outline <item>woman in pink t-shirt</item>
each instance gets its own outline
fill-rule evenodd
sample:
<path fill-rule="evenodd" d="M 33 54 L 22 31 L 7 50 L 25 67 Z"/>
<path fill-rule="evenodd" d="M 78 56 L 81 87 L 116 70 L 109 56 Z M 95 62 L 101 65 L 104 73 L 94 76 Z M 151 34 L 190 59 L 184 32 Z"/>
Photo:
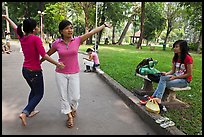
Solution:
<path fill-rule="evenodd" d="M 37 36 L 34 35 L 38 32 L 37 22 L 34 20 L 29 18 L 24 20 L 23 23 L 18 26 L 9 18 L 5 15 L 1 16 L 6 19 L 11 25 L 14 29 L 18 36 L 20 42 L 24 57 L 23 67 L 22 68 L 22 72 L 23 76 L 31 89 L 30 93 L 29 94 L 28 103 L 25 107 L 22 112 L 19 116 L 22 122 L 22 125 L 25 126 L 27 125 L 26 120 L 27 117 L 31 117 L 38 113 L 39 111 L 34 110 L 35 108 L 41 100 L 43 96 L 44 92 L 44 88 L 43 75 L 41 67 L 40 56 L 44 59 L 55 65 L 60 69 L 64 68 L 64 64 L 63 63 L 59 63 L 54 60 L 47 55 L 43 46 L 41 39 Z"/>
<path fill-rule="evenodd" d="M 106 23 L 102 25 L 83 35 L 76 37 L 73 38 L 73 27 L 71 22 L 67 20 L 62 20 L 59 24 L 59 33 L 61 34 L 61 38 L 58 39 L 53 42 L 52 46 L 48 52 L 46 54 L 51 55 L 57 51 L 58 53 L 59 58 L 59 62 L 63 62 L 65 65 L 64 69 L 60 69 L 56 68 L 56 80 L 57 86 L 61 96 L 61 111 L 62 113 L 67 115 L 68 118 L 66 124 L 68 128 L 69 128 L 73 127 L 74 123 L 74 117 L 79 104 L 78 102 L 80 97 L 79 71 L 80 71 L 78 60 L 78 51 L 80 44 L 81 44 L 91 36 L 100 31 L 106 27 L 112 27 Z"/>

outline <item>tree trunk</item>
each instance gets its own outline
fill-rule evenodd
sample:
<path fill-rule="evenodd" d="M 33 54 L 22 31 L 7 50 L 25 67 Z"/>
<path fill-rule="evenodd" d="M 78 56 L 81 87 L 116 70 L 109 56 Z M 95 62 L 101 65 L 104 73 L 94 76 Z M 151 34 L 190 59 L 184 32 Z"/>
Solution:
<path fill-rule="evenodd" d="M 170 32 L 167 30 L 166 36 L 164 40 L 163 46 L 163 50 L 167 49 L 166 48 L 166 45 L 168 37 Z"/>
<path fill-rule="evenodd" d="M 167 49 L 166 48 L 166 46 L 167 40 L 169 35 L 172 30 L 172 24 L 169 20 L 167 26 L 167 31 L 166 36 L 164 40 L 163 46 L 163 50 Z"/>
<path fill-rule="evenodd" d="M 140 29 L 141 31 L 139 40 L 137 44 L 137 49 L 140 49 L 138 48 L 142 49 L 141 45 L 142 43 L 143 36 L 144 28 L 144 21 L 145 11 L 144 13 L 145 9 L 145 2 L 142 2 L 141 11 L 141 24 Z"/>
<path fill-rule="evenodd" d="M 200 32 L 200 37 L 199 40 L 200 38 L 199 43 L 197 50 L 198 55 L 199 54 L 203 52 L 201 52 L 202 44 L 202 29 Z"/>
<path fill-rule="evenodd" d="M 104 2 L 103 9 L 101 20 L 101 24 L 100 25 L 104 24 L 105 20 L 105 14 L 104 16 L 105 12 L 105 6 L 106 6 Z M 98 39 L 98 44 L 100 44 L 100 42 L 102 35 L 103 30 L 99 32 L 98 38 L 97 41 Z"/>
<path fill-rule="evenodd" d="M 89 31 L 89 23 L 88 22 L 89 18 L 89 14 L 88 11 L 89 13 L 88 8 L 90 8 L 90 4 L 87 2 L 80 2 L 81 5 L 83 9 L 85 16 L 85 33 L 88 33 Z M 86 40 L 86 45 L 88 45 L 90 43 L 89 38 Z"/>
<path fill-rule="evenodd" d="M 112 37 L 112 44 L 116 44 L 115 41 L 115 25 L 113 26 Z"/>
<path fill-rule="evenodd" d="M 88 33 L 89 31 L 88 17 L 88 14 L 85 13 L 85 33 Z M 91 42 L 89 42 L 89 37 L 86 41 L 86 45 L 87 45 Z"/>
<path fill-rule="evenodd" d="M 135 15 L 135 13 L 131 15 L 122 33 L 117 43 L 119 45 L 121 45 L 124 38 L 129 27 L 132 22 Z"/>

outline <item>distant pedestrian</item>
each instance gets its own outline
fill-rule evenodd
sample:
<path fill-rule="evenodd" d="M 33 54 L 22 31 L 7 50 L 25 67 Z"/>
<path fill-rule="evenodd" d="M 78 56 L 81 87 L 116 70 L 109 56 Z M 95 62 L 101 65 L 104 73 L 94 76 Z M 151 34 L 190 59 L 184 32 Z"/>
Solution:
<path fill-rule="evenodd" d="M 6 19 L 11 25 L 14 29 L 15 31 L 18 35 L 19 40 L 21 44 L 22 49 L 24 56 L 24 61 L 22 69 L 22 72 L 23 76 L 27 82 L 31 89 L 30 93 L 29 94 L 28 103 L 19 116 L 22 122 L 22 125 L 25 126 L 27 125 L 26 119 L 27 117 L 31 117 L 38 113 L 40 111 L 35 111 L 35 108 L 41 100 L 43 96 L 44 92 L 44 86 L 42 68 L 41 70 L 40 56 L 44 59 L 55 65 L 60 69 L 64 68 L 64 67 L 63 63 L 59 63 L 54 60 L 47 55 L 43 46 L 42 40 L 37 36 L 34 35 L 39 32 L 39 28 L 37 26 L 37 22 L 34 20 L 29 18 L 24 20 L 23 23 L 18 26 L 8 17 L 6 15 L 2 15 L 2 17 Z"/>
<path fill-rule="evenodd" d="M 6 41 L 6 44 L 8 48 L 8 51 L 11 52 L 12 50 L 11 49 L 10 38 L 11 40 L 10 33 L 11 32 L 6 32 L 6 39 L 5 37 Z"/>
<path fill-rule="evenodd" d="M 49 48 L 51 48 L 52 44 L 54 41 L 54 39 L 52 35 L 50 35 L 48 40 L 49 44 Z"/>
<path fill-rule="evenodd" d="M 4 54 L 5 53 L 10 54 L 10 53 L 6 44 L 6 42 L 5 44 L 2 40 L 2 53 Z"/>
<path fill-rule="evenodd" d="M 61 111 L 62 113 L 67 115 L 67 120 L 66 124 L 68 128 L 70 128 L 74 126 L 74 116 L 75 118 L 77 108 L 78 108 L 80 96 L 80 91 L 79 74 L 80 70 L 78 60 L 78 51 L 79 47 L 83 42 L 96 33 L 99 32 L 106 27 L 111 27 L 109 24 L 105 23 L 102 25 L 94 29 L 87 33 L 80 36 L 76 37 L 73 38 L 73 26 L 71 22 L 67 20 L 62 20 L 59 24 L 59 33 L 61 34 L 61 38 L 58 39 L 54 41 L 51 48 L 46 54 L 51 55 L 57 51 L 59 57 L 59 61 L 64 63 L 65 64 L 65 68 L 60 70 L 57 67 L 56 72 L 56 81 L 58 89 L 61 95 L 60 99 L 61 101 Z"/>

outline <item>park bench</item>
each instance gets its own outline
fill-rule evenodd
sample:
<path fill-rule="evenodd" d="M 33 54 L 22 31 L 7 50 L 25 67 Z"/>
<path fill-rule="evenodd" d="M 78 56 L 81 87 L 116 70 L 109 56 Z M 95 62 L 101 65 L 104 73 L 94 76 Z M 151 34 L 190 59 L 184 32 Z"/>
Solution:
<path fill-rule="evenodd" d="M 191 90 L 191 87 L 187 86 L 189 87 L 181 88 L 175 87 L 167 88 L 166 87 L 165 92 L 162 99 L 162 104 L 163 104 L 170 108 L 186 108 L 190 106 L 187 103 L 183 102 L 180 100 L 176 98 L 176 92 L 178 91 L 182 91 Z M 142 88 L 139 90 L 135 90 L 136 94 L 143 95 L 152 95 L 154 91 L 153 90 L 153 84 L 151 80 L 146 76 L 148 75 L 141 75 L 137 73 L 136 76 L 137 76 L 143 79 L 144 81 Z"/>

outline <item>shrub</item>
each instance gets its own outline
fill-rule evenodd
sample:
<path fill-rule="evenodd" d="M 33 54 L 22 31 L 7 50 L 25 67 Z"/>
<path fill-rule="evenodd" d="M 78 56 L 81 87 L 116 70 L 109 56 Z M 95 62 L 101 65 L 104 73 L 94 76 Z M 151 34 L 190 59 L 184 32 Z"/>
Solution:
<path fill-rule="evenodd" d="M 189 50 L 193 51 L 197 51 L 197 50 L 199 43 L 194 43 L 190 42 L 189 43 L 188 42 Z"/>

